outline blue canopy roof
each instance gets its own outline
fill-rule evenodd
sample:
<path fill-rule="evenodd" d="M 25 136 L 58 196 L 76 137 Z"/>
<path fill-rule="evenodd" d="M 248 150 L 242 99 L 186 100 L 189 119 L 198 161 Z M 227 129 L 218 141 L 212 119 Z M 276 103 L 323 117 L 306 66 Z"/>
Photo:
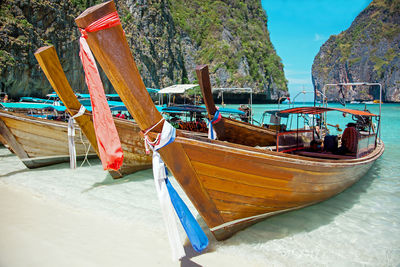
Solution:
<path fill-rule="evenodd" d="M 245 115 L 245 112 L 244 112 L 240 110 L 229 108 L 219 108 L 219 111 L 222 113 L 228 113 L 232 114 Z"/>
<path fill-rule="evenodd" d="M 36 103 L 20 102 L 16 102 L 14 103 L 1 103 L 1 105 L 5 108 L 24 109 L 43 109 L 50 108 L 59 111 L 65 111 L 67 107 L 63 106 L 56 106 L 48 104 L 42 103 Z M 92 110 L 90 106 L 85 106 L 85 108 L 89 111 L 91 111 Z"/>
<path fill-rule="evenodd" d="M 55 101 L 51 100 L 38 98 L 32 97 L 21 97 L 20 100 L 20 102 L 24 102 L 24 101 L 28 102 L 43 103 L 47 103 L 51 104 Z"/>
<path fill-rule="evenodd" d="M 188 105 L 180 105 L 176 106 L 164 107 L 161 108 L 161 112 L 198 112 L 205 113 L 207 112 L 205 107 L 204 106 Z M 236 109 L 228 108 L 219 108 L 219 111 L 222 113 L 234 114 L 243 115 L 246 113 L 244 112 Z"/>
<path fill-rule="evenodd" d="M 14 103 L 1 103 L 1 105 L 5 108 L 25 109 L 39 109 L 52 108 L 58 111 L 65 111 L 67 107 L 63 106 L 56 106 L 48 104 L 42 103 L 36 103 L 20 102 L 16 102 Z"/>

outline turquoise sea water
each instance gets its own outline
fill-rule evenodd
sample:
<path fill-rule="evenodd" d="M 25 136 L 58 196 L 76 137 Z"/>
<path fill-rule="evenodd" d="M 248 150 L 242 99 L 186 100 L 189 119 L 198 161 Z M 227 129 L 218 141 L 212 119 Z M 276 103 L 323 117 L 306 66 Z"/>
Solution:
<path fill-rule="evenodd" d="M 218 242 L 214 239 L 197 213 L 177 184 L 171 180 L 210 237 L 210 248 L 208 253 L 222 253 L 247 258 L 250 266 L 284 266 L 399 266 L 400 262 L 400 116 L 400 104 L 383 104 L 382 109 L 382 138 L 385 144 L 385 152 L 368 173 L 357 183 L 342 193 L 322 203 L 270 218 L 246 229 L 238 233 L 226 241 Z M 92 161 L 92 166 L 84 166 L 72 172 L 67 163 L 31 170 L 26 169 L 17 158 L 4 149 L 0 149 L 0 169 L 3 173 L 0 177 L 0 183 L 27 188 L 47 199 L 55 199 L 79 209 L 100 213 L 132 223 L 145 225 L 160 235 L 166 235 L 155 190 L 151 170 L 142 171 L 115 182 L 102 169 L 99 161 Z M 265 109 L 275 109 L 278 105 L 254 105 L 255 119 L 259 119 Z M 340 123 L 341 129 L 345 128 L 345 122 L 341 122 L 343 118 L 341 113 L 333 112 L 329 118 L 333 124 Z M 182 266 L 194 266 L 191 260 L 195 261 L 195 253 L 188 258 Z M 378 112 L 379 105 L 370 105 L 366 107 L 373 113 Z M 365 105 L 348 105 L 349 108 L 363 109 Z M 333 103 L 332 107 L 341 107 Z M 288 106 L 281 105 L 281 110 Z M 170 265 L 168 258 L 165 265 Z"/>

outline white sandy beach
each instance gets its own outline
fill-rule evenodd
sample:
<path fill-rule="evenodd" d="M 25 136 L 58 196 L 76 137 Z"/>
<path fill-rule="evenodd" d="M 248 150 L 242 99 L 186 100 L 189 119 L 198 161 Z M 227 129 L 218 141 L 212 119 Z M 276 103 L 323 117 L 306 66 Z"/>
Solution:
<path fill-rule="evenodd" d="M 0 266 L 135 266 L 176 266 L 181 264 L 185 266 L 197 266 L 197 264 L 204 266 L 244 266 L 247 262 L 240 258 L 210 252 L 191 259 L 187 258 L 180 262 L 172 262 L 168 242 L 163 235 L 158 235 L 146 226 L 112 219 L 82 210 L 69 207 L 57 201 L 47 199 L 43 196 L 35 194 L 27 190 L 8 185 L 0 184 Z"/>
<path fill-rule="evenodd" d="M 0 267 L 29 266 L 59 266 L 178 266 L 245 266 L 247 260 L 236 255 L 229 255 L 211 250 L 199 256 L 186 244 L 187 257 L 178 262 L 172 261 L 168 240 L 163 228 L 163 223 L 159 215 L 149 211 L 152 222 L 147 222 L 147 218 L 139 218 L 133 214 L 122 215 L 131 208 L 119 202 L 129 184 L 119 180 L 119 188 L 104 185 L 92 190 L 103 191 L 102 199 L 85 187 L 96 178 L 100 183 L 104 176 L 113 183 L 100 166 L 84 167 L 74 171 L 68 170 L 68 163 L 35 170 L 26 170 L 17 158 L 4 149 L 0 149 L 3 157 L 0 162 L 3 172 L 8 165 L 8 174 L 0 178 Z M 143 183 L 152 185 L 152 179 L 146 179 Z M 151 199 L 155 202 L 149 205 L 158 204 L 155 194 Z M 144 175 L 151 175 L 151 171 L 145 171 Z M 71 177 L 87 180 L 71 180 Z M 136 188 L 143 192 L 143 187 Z M 115 191 L 122 191 L 122 196 Z M 141 199 L 136 201 L 140 205 Z M 115 193 L 115 199 L 111 194 Z"/>
<path fill-rule="evenodd" d="M 197 254 L 186 243 L 187 257 L 180 262 L 172 262 L 170 249 L 155 190 L 151 170 L 142 171 L 115 181 L 102 169 L 99 161 L 91 160 L 92 166 L 87 165 L 71 171 L 67 163 L 32 170 L 26 169 L 19 159 L 4 148 L 0 149 L 0 267 L 94 266 L 280 266 L 397 266 L 400 262 L 400 236 L 398 200 L 395 173 L 382 168 L 379 162 L 369 174 L 353 187 L 334 198 L 314 206 L 270 218 L 236 234 L 226 241 L 217 242 L 182 190 L 172 177 L 171 181 L 210 239 L 209 249 L 201 255 Z M 182 229 L 180 237 L 188 242 Z M 387 175 L 382 175 L 383 169 Z"/>

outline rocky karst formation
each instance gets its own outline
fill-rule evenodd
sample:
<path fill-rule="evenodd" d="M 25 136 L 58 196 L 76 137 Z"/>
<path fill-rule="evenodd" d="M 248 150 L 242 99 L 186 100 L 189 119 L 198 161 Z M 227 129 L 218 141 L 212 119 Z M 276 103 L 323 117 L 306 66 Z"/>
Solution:
<path fill-rule="evenodd" d="M 160 88 L 177 83 L 197 82 L 194 69 L 197 64 L 209 64 L 212 82 L 214 87 L 251 87 L 256 91 L 262 93 L 264 98 L 272 100 L 287 94 L 287 83 L 283 71 L 283 66 L 270 41 L 266 23 L 267 18 L 259 0 L 253 0 L 244 2 L 233 0 L 213 1 L 148 0 L 117 0 L 116 3 L 122 24 L 139 69 L 147 87 Z M 79 92 L 85 92 L 84 76 L 78 54 L 78 40 L 80 35 L 73 19 L 88 7 L 103 1 L 85 0 L 30 0 L 1 0 L 0 13 L 0 90 L 8 93 L 11 97 L 26 96 L 43 96 L 52 90 L 33 56 L 36 49 L 49 43 L 55 46 L 68 79 L 74 89 Z M 106 92 L 113 92 L 111 85 L 103 75 Z"/>
<path fill-rule="evenodd" d="M 377 82 L 382 84 L 383 88 L 383 100 L 389 102 L 400 102 L 400 0 L 375 0 L 356 17 L 350 28 L 338 35 L 331 36 L 327 42 L 322 46 L 319 52 L 316 56 L 312 68 L 312 79 L 316 89 L 321 90 L 324 85 L 328 83 L 349 82 Z M 355 87 L 346 89 L 348 100 L 368 100 L 379 99 L 378 87 Z M 329 95 L 330 100 L 334 100 L 334 95 Z"/>

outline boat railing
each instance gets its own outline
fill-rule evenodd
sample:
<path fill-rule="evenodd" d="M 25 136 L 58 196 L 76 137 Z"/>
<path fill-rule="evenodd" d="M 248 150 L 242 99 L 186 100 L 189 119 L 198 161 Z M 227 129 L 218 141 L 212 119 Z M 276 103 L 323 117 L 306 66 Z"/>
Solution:
<path fill-rule="evenodd" d="M 323 95 L 325 96 L 323 99 L 323 107 L 327 106 L 328 99 L 326 96 L 326 91 L 328 87 L 337 86 L 379 86 L 379 114 L 377 119 L 378 123 L 377 132 L 377 136 L 375 137 L 379 137 L 380 140 L 381 138 L 381 115 L 382 95 L 382 86 L 380 83 L 360 82 L 354 82 L 352 83 L 339 83 L 325 84 L 323 88 Z M 378 138 L 375 139 L 375 145 L 378 141 Z M 326 122 L 326 117 L 322 119 Z M 316 99 L 316 94 L 314 100 L 315 101 Z M 344 106 L 346 102 L 347 101 L 344 101 Z"/>
<path fill-rule="evenodd" d="M 280 132 L 277 135 L 276 147 L 276 151 L 279 152 L 285 153 L 304 149 L 308 147 L 310 143 L 313 139 L 314 131 L 314 129 L 308 129 L 300 130 L 299 128 L 299 130 Z"/>

